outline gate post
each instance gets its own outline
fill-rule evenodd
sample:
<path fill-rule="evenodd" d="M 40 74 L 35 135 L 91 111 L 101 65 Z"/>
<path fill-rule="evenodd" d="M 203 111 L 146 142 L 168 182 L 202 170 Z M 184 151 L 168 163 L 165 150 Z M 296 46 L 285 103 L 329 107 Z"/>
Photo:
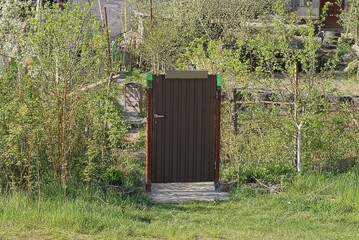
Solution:
<path fill-rule="evenodd" d="M 215 127 L 215 156 L 216 160 L 215 165 L 215 183 L 219 181 L 220 173 L 219 175 L 220 155 L 220 137 L 221 139 L 220 131 L 221 111 L 221 98 L 222 80 L 222 76 L 221 74 L 217 74 L 217 85 L 216 98 Z"/>
<path fill-rule="evenodd" d="M 152 73 L 148 73 L 146 74 L 147 86 L 147 111 L 146 132 L 146 190 L 151 193 L 152 166 L 152 153 L 153 131 L 152 109 L 153 89 L 153 75 Z"/>

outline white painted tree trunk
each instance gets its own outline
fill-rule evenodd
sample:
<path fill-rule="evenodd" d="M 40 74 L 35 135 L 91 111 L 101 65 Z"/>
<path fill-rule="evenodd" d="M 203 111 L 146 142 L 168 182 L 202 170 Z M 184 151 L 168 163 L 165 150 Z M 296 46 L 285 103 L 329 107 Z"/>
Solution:
<path fill-rule="evenodd" d="M 297 172 L 301 172 L 301 135 L 302 123 L 297 124 L 296 122 L 297 130 L 298 130 L 297 133 L 297 139 L 296 137 L 297 143 L 297 149 L 296 160 Z"/>

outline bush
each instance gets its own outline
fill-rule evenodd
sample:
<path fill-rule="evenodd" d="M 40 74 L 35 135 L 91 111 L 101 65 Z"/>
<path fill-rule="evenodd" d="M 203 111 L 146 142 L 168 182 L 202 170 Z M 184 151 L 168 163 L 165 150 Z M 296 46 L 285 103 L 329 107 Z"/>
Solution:
<path fill-rule="evenodd" d="M 125 182 L 125 174 L 120 170 L 116 168 L 109 168 L 102 176 L 102 178 L 103 182 L 109 185 L 120 186 L 122 186 Z"/>

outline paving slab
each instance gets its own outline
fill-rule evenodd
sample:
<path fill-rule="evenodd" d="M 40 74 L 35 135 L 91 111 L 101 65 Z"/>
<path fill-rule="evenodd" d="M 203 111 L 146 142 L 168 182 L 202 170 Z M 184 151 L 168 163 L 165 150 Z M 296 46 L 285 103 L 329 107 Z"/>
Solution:
<path fill-rule="evenodd" d="M 201 182 L 189 183 L 152 183 L 152 192 L 148 193 L 151 198 L 156 202 L 161 203 L 176 203 L 186 201 L 205 201 L 224 200 L 228 200 L 230 197 L 228 192 L 221 192 L 215 191 L 214 184 L 213 182 Z"/>

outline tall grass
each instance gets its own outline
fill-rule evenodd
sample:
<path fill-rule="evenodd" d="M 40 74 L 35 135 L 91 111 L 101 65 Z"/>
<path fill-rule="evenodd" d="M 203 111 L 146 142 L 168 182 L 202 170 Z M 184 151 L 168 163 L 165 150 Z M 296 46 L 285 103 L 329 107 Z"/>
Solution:
<path fill-rule="evenodd" d="M 2 198 L 0 202 L 0 239 L 7 239 L 22 236 L 26 239 L 30 238 L 43 239 L 53 238 L 58 239 L 126 239 L 130 238 L 141 239 L 145 238 L 166 239 L 193 239 L 198 238 L 215 239 L 351 239 L 359 238 L 359 172 L 354 169 L 350 172 L 338 174 L 325 174 L 313 173 L 295 176 L 290 180 L 284 180 L 284 192 L 277 194 L 263 194 L 257 193 L 249 194 L 240 187 L 233 192 L 231 201 L 224 202 L 216 202 L 205 203 L 189 202 L 178 204 L 156 204 L 149 200 L 146 195 L 140 193 L 129 196 L 113 191 L 104 192 L 99 189 L 82 190 L 81 186 L 70 194 L 67 202 L 63 199 L 60 188 L 43 189 L 40 198 L 34 198 L 28 201 L 26 195 L 20 192 L 8 198 Z"/>

